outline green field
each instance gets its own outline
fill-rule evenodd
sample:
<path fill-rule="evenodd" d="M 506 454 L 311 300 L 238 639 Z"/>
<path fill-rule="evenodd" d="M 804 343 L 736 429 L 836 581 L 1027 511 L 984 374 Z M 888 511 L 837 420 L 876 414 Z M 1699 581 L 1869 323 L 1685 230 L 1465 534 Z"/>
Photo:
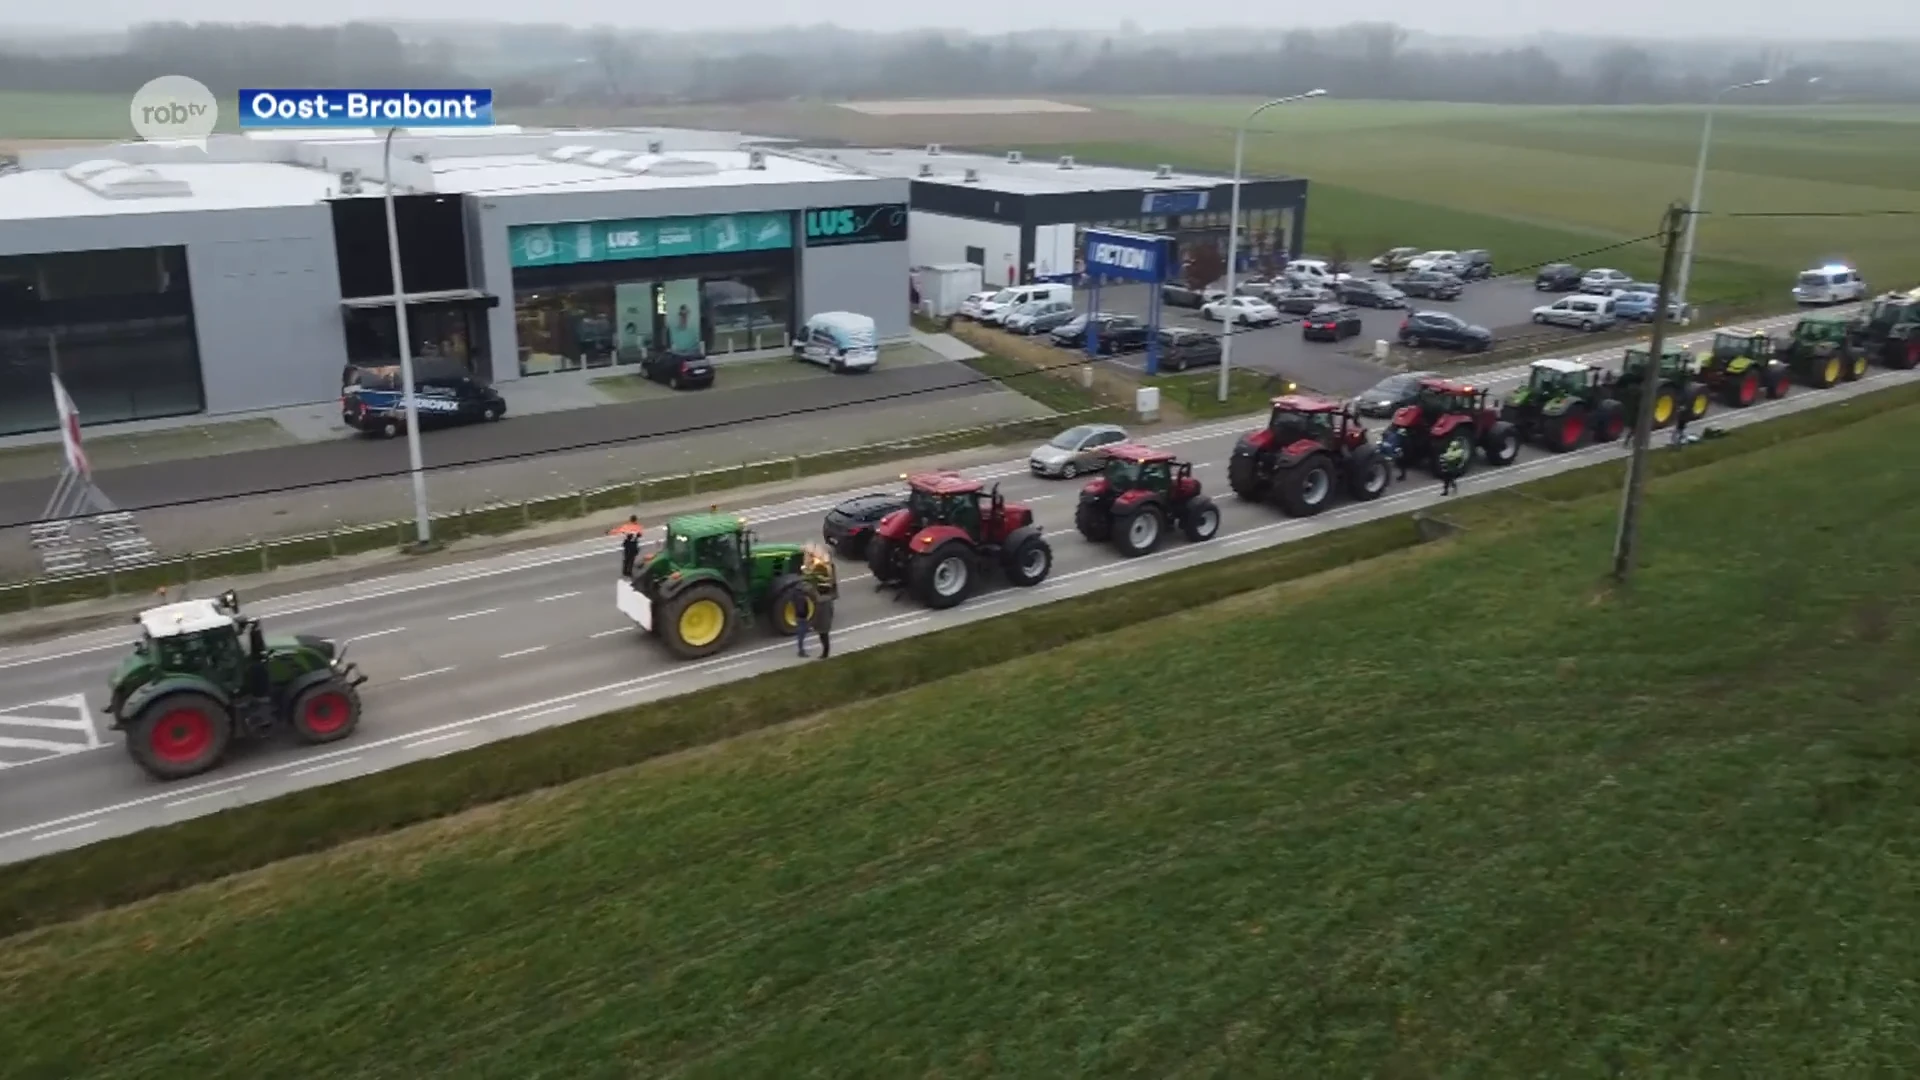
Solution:
<path fill-rule="evenodd" d="M 931 1076 L 1895 1076 L 1920 1054 L 1920 939 L 1911 930 L 1920 883 L 1920 692 L 1910 674 L 1920 658 L 1920 483 L 1893 463 L 1920 455 L 1920 407 L 1907 406 L 1841 430 L 1663 479 L 1652 490 L 1644 574 L 1626 596 L 1602 588 L 1614 497 L 1468 517 L 1465 536 L 821 716 L 778 732 L 589 781 L 0 942 L 0 1034 L 10 1076 L 248 1077 Z"/>

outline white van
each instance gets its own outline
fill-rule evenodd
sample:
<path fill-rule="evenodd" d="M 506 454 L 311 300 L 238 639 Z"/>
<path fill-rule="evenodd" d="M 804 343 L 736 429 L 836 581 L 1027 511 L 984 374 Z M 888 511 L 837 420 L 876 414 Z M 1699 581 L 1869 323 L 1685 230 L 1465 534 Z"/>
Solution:
<path fill-rule="evenodd" d="M 1348 280 L 1351 275 L 1343 273 L 1336 273 L 1327 261 L 1316 259 L 1296 259 L 1287 263 L 1282 276 L 1297 286 L 1331 288 L 1340 282 Z"/>
<path fill-rule="evenodd" d="M 873 318 L 861 314 L 837 311 L 818 314 L 808 319 L 795 341 L 795 358 L 825 366 L 835 373 L 850 371 L 870 371 L 876 366 L 878 357 L 876 328 Z"/>
<path fill-rule="evenodd" d="M 1565 297 L 1552 304 L 1534 308 L 1532 312 L 1533 321 L 1538 324 L 1571 327 L 1589 331 L 1611 328 L 1616 322 L 1615 300 L 1610 296 L 1579 294 Z"/>
<path fill-rule="evenodd" d="M 1832 264 L 1800 273 L 1792 292 L 1797 304 L 1804 305 L 1842 303 L 1865 299 L 1868 286 L 1855 268 L 1841 264 Z"/>
<path fill-rule="evenodd" d="M 982 323 L 993 324 L 999 323 L 1012 310 L 1026 304 L 1059 300 L 1072 302 L 1073 292 L 1071 285 L 1064 283 L 1037 283 L 1028 285 L 1014 286 L 1001 290 L 980 305 L 977 317 Z"/>

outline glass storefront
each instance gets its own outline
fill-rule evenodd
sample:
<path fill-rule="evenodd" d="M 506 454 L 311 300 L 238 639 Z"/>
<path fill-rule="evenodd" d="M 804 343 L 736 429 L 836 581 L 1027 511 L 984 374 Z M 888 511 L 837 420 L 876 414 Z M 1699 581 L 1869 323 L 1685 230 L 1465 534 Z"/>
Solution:
<path fill-rule="evenodd" d="M 521 375 L 638 365 L 649 354 L 712 355 L 786 348 L 791 340 L 796 267 L 789 213 L 514 227 L 510 232 L 514 269 L 514 306 Z"/>
<path fill-rule="evenodd" d="M 486 303 L 474 300 L 411 302 L 406 306 L 410 348 L 414 358 L 441 357 L 457 360 L 470 371 L 486 375 Z M 397 322 L 390 303 L 367 303 L 347 308 L 343 313 L 348 359 L 353 364 L 375 366 L 398 362 Z"/>
<path fill-rule="evenodd" d="M 1211 247 L 1224 264 L 1228 243 L 1228 224 L 1232 214 L 1225 211 L 1206 211 L 1192 213 L 1097 222 L 1083 228 L 1124 230 L 1170 236 L 1175 240 L 1174 253 L 1176 264 L 1185 265 L 1201 247 Z M 1288 254 L 1292 229 L 1292 211 L 1288 209 L 1242 207 L 1239 217 L 1239 275 L 1276 274 L 1284 267 Z M 1084 243 L 1083 236 L 1076 248 Z"/>
<path fill-rule="evenodd" d="M 0 257 L 0 436 L 57 428 L 49 375 L 58 370 L 86 425 L 193 414 L 204 410 L 204 397 L 184 248 L 170 247 Z"/>

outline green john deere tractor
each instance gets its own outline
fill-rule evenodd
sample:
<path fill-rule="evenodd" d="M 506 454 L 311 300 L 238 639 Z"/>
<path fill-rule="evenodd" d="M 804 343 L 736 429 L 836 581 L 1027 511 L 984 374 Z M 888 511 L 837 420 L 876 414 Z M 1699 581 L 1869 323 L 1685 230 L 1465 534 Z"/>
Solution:
<path fill-rule="evenodd" d="M 347 738 L 357 727 L 362 709 L 357 688 L 367 679 L 344 660 L 344 648 L 327 639 L 305 635 L 267 637 L 257 620 L 240 615 L 237 598 L 229 591 L 216 600 L 187 600 L 144 611 L 137 619 L 143 635 L 109 678 L 111 727 L 124 732 L 129 753 L 151 776 L 172 781 L 209 771 L 222 760 L 236 737 L 263 737 L 286 727 L 302 742 L 320 744 Z"/>
<path fill-rule="evenodd" d="M 1698 369 L 1701 380 L 1709 391 L 1719 394 L 1728 404 L 1743 409 L 1757 402 L 1763 393 L 1769 399 L 1778 399 L 1787 393 L 1792 381 L 1792 372 L 1787 363 L 1775 357 L 1775 342 L 1763 331 L 1729 328 L 1715 333 L 1711 350 L 1701 361 Z M 1834 366 L 1837 380 L 1840 366 L 1837 361 Z"/>
<path fill-rule="evenodd" d="M 1870 363 L 1867 352 L 1852 343 L 1853 322 L 1846 317 L 1833 315 L 1818 315 L 1800 318 L 1789 336 L 1771 341 L 1773 355 L 1786 365 L 1793 377 L 1812 387 L 1824 389 L 1843 381 L 1856 381 L 1866 374 Z"/>
<path fill-rule="evenodd" d="M 1513 391 L 1502 407 L 1501 418 L 1514 425 L 1526 440 L 1538 442 L 1555 452 L 1567 452 L 1584 446 L 1590 441 L 1611 442 L 1620 438 L 1626 428 L 1627 414 L 1606 379 L 1606 373 L 1594 365 L 1560 359 L 1542 359 L 1531 362 L 1528 384 Z"/>
<path fill-rule="evenodd" d="M 1905 293 L 1887 293 L 1875 299 L 1862 317 L 1852 322 L 1850 338 L 1855 347 L 1871 359 L 1896 370 L 1909 370 L 1920 366 L 1920 287 Z"/>
<path fill-rule="evenodd" d="M 830 555 L 795 544 L 759 544 L 741 517 L 714 512 L 670 518 L 661 547 L 646 558 L 629 579 L 617 582 L 616 603 L 619 610 L 685 660 L 706 657 L 725 649 L 742 625 L 755 623 L 764 615 L 775 634 L 792 637 L 812 614 L 805 587 L 807 573 L 814 573 L 827 597 L 837 594 L 837 579 Z"/>
<path fill-rule="evenodd" d="M 1630 427 L 1639 414 L 1642 391 L 1650 390 L 1655 396 L 1653 402 L 1653 426 L 1656 430 L 1668 428 L 1675 422 L 1681 409 L 1687 409 L 1689 422 L 1704 418 L 1710 405 L 1706 387 L 1694 380 L 1695 358 L 1691 352 L 1678 347 L 1665 348 L 1657 366 L 1650 365 L 1649 349 L 1643 345 L 1626 349 L 1620 372 L 1610 385 L 1613 396 L 1620 402 Z"/>

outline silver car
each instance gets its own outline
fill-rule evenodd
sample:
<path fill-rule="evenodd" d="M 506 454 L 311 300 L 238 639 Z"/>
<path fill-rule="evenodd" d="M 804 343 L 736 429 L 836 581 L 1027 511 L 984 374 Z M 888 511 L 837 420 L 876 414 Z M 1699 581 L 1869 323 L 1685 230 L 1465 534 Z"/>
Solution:
<path fill-rule="evenodd" d="M 1123 428 L 1108 424 L 1094 424 L 1072 427 L 1034 450 L 1029 458 L 1030 470 L 1035 476 L 1072 479 L 1084 473 L 1104 468 L 1104 453 L 1107 448 L 1126 442 L 1129 436 Z"/>

